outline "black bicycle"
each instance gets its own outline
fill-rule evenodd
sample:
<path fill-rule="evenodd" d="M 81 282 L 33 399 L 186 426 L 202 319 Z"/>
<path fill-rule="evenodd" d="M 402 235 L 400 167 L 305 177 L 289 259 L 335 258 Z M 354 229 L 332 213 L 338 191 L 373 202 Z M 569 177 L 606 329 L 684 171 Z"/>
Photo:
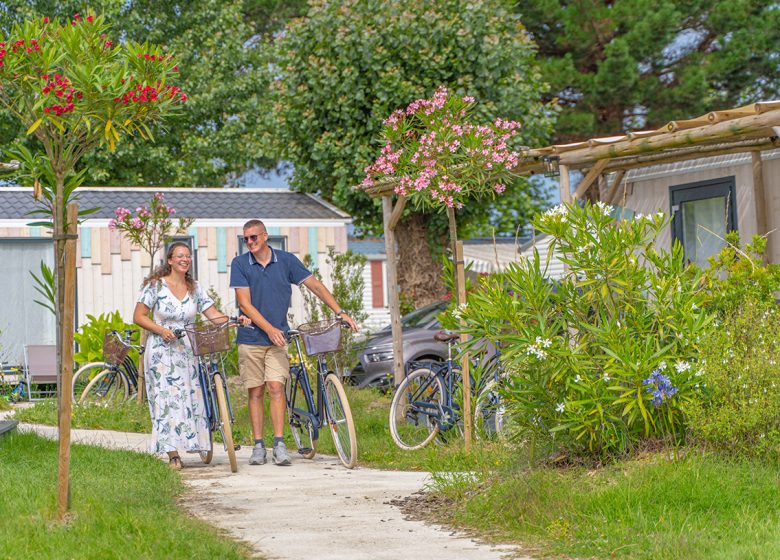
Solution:
<path fill-rule="evenodd" d="M 454 429 L 460 429 L 462 417 L 459 401 L 462 394 L 461 367 L 453 361 L 453 343 L 461 336 L 457 333 L 441 331 L 434 335 L 435 340 L 448 343 L 448 358 L 446 362 L 407 362 L 405 377 L 398 387 L 391 402 L 389 422 L 392 439 L 401 449 L 409 450 L 419 449 L 427 445 L 442 433 Z M 494 355 L 488 357 L 484 352 L 471 362 L 471 371 L 479 372 L 479 376 L 470 373 L 472 400 L 474 404 L 475 431 L 478 437 L 498 434 L 502 431 L 504 422 L 504 411 L 499 392 L 502 375 L 501 363 L 497 349 Z"/>
<path fill-rule="evenodd" d="M 133 329 L 108 331 L 104 336 L 103 349 L 103 361 L 84 364 L 74 373 L 72 383 L 73 401 L 82 404 L 91 403 L 105 405 L 121 403 L 135 395 L 138 389 L 138 371 L 135 362 L 129 355 L 130 350 L 135 349 L 141 356 L 145 348 L 135 342 L 134 336 L 139 330 Z"/>
<path fill-rule="evenodd" d="M 209 431 L 210 450 L 200 452 L 201 460 L 207 464 L 211 462 L 213 455 L 214 432 L 218 431 L 221 435 L 224 448 L 228 456 L 231 472 L 235 473 L 238 469 L 236 452 L 241 446 L 234 444 L 232 426 L 234 419 L 227 387 L 222 354 L 230 348 L 230 341 L 227 328 L 240 325 L 235 318 L 224 316 L 198 323 L 187 324 L 184 329 L 190 341 L 194 355 L 198 358 L 198 368 L 200 384 L 202 389 Z M 179 337 L 179 332 L 175 332 Z"/>
<path fill-rule="evenodd" d="M 300 325 L 297 330 L 288 331 L 288 339 L 295 344 L 296 354 L 290 364 L 290 377 L 286 386 L 287 413 L 292 434 L 300 455 L 309 460 L 315 456 L 320 430 L 327 423 L 340 461 L 347 468 L 354 468 L 357 460 L 357 445 L 355 428 L 349 403 L 342 382 L 335 373 L 328 368 L 326 355 L 340 350 L 341 328 L 350 328 L 342 320 L 314 322 Z M 307 356 L 316 357 L 316 401 L 302 348 L 302 343 Z"/>

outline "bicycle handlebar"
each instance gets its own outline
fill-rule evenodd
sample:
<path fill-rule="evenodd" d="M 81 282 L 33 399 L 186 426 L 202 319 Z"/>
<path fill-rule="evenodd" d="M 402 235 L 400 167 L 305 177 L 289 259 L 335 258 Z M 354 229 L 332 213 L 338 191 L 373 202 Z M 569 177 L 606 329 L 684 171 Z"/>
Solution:
<path fill-rule="evenodd" d="M 334 325 L 339 324 L 342 329 L 351 329 L 350 325 L 342 319 L 336 319 L 330 323 L 326 329 L 328 329 Z M 299 336 L 303 333 L 297 329 L 289 329 L 286 333 L 286 337 L 289 342 L 295 337 Z"/>

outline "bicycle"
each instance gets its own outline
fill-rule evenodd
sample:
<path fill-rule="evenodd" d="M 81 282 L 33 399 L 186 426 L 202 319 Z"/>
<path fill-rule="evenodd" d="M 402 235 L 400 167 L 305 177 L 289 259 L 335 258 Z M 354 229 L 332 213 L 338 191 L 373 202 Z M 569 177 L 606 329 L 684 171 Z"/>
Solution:
<path fill-rule="evenodd" d="M 16 403 L 28 397 L 29 391 L 24 377 L 18 368 L 5 366 L 0 365 L 0 385 L 12 385 L 12 387 L 5 397 L 12 403 Z"/>
<path fill-rule="evenodd" d="M 72 381 L 73 401 L 82 404 L 90 403 L 103 405 L 120 404 L 136 394 L 138 389 L 138 371 L 134 360 L 128 355 L 131 349 L 136 349 L 141 356 L 144 351 L 144 347 L 133 343 L 133 334 L 138 333 L 138 329 L 127 329 L 119 331 L 115 330 L 107 332 L 104 337 L 103 348 L 103 355 L 104 361 L 87 363 L 79 368 L 74 375 Z"/>
<path fill-rule="evenodd" d="M 326 355 L 340 350 L 341 328 L 349 328 L 342 320 L 314 322 L 300 325 L 297 330 L 288 330 L 288 340 L 296 346 L 297 362 L 290 365 L 290 376 L 285 389 L 289 424 L 300 455 L 311 460 L 315 455 L 320 429 L 327 423 L 341 463 L 348 469 L 354 468 L 357 461 L 357 444 L 355 428 L 350 406 L 342 383 L 336 374 L 327 367 Z M 316 356 L 316 402 L 301 346 L 302 342 L 308 356 Z"/>
<path fill-rule="evenodd" d="M 446 362 L 407 362 L 406 375 L 396 390 L 391 403 L 389 421 L 392 440 L 403 450 L 413 450 L 425 447 L 441 433 L 460 426 L 461 411 L 455 395 L 459 388 L 458 381 L 461 377 L 461 369 L 453 360 L 452 344 L 461 335 L 445 331 L 434 334 L 435 339 L 448 344 L 448 357 Z M 500 433 L 503 427 L 504 411 L 498 390 L 502 374 L 497 351 L 495 356 L 473 361 L 472 367 L 482 369 L 482 374 L 477 382 L 471 377 L 475 405 L 474 410 L 476 434 Z"/>
<path fill-rule="evenodd" d="M 185 325 L 184 329 L 190 341 L 194 354 L 198 359 L 198 368 L 200 383 L 203 394 L 209 432 L 210 448 L 208 452 L 200 451 L 201 460 L 206 464 L 211 462 L 213 455 L 213 435 L 216 430 L 221 434 L 224 447 L 228 455 L 231 472 L 235 473 L 238 469 L 236 452 L 241 446 L 234 444 L 232 426 L 234 419 L 225 377 L 222 354 L 231 347 L 227 327 L 239 325 L 236 318 L 224 316 L 202 322 Z"/>

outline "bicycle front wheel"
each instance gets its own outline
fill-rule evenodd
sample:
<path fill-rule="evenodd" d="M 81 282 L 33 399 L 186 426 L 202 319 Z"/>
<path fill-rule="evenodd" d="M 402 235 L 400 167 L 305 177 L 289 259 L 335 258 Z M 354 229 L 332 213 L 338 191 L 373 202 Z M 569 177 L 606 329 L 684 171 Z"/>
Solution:
<path fill-rule="evenodd" d="M 73 374 L 72 385 L 72 402 L 77 403 L 86 388 L 95 377 L 102 372 L 110 368 L 110 365 L 104 362 L 91 362 L 83 365 Z"/>
<path fill-rule="evenodd" d="M 438 421 L 444 397 L 444 391 L 441 379 L 428 368 L 419 368 L 410 373 L 401 383 L 398 387 L 391 402 L 389 423 L 392 439 L 401 449 L 408 450 L 419 449 L 429 444 L 439 433 L 439 426 Z"/>
<path fill-rule="evenodd" d="M 128 398 L 129 394 L 129 384 L 124 374 L 116 369 L 109 368 L 102 371 L 92 379 L 83 391 L 79 398 L 79 404 L 92 404 L 104 406 L 112 406 L 120 404 Z"/>
<path fill-rule="evenodd" d="M 236 473 L 238 468 L 232 432 L 232 426 L 230 413 L 227 401 L 226 388 L 221 374 L 215 373 L 213 378 L 219 414 L 219 422 L 224 444 L 227 452 L 230 464 L 231 472 Z"/>
<path fill-rule="evenodd" d="M 326 411 L 328 423 L 338 455 L 342 463 L 346 468 L 351 469 L 357 464 L 357 445 L 355 428 L 350 406 L 342 383 L 335 374 L 331 373 L 325 377 L 324 388 L 326 400 Z"/>
<path fill-rule="evenodd" d="M 305 397 L 304 390 L 300 383 L 296 381 L 295 375 L 291 375 L 287 382 L 285 389 L 287 401 L 288 415 L 291 432 L 299 454 L 306 459 L 313 459 L 316 454 L 317 439 L 314 435 L 315 431 L 310 417 L 296 411 L 304 411 L 308 412 L 308 406 Z"/>

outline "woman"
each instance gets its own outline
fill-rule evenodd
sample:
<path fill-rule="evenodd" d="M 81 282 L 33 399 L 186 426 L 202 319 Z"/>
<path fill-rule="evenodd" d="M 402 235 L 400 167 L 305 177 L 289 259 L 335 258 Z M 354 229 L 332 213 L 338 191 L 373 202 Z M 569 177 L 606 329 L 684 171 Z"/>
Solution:
<path fill-rule="evenodd" d="M 178 338 L 174 331 L 194 322 L 198 311 L 210 319 L 223 316 L 203 289 L 193 279 L 190 271 L 192 259 L 189 245 L 176 241 L 168 249 L 166 263 L 157 268 L 145 281 L 134 312 L 134 322 L 151 333 L 146 343 L 145 358 L 145 378 L 152 424 L 152 437 L 151 452 L 156 453 L 167 452 L 171 469 L 180 470 L 183 466 L 178 450 L 183 449 L 189 452 L 207 451 L 211 449 L 205 409 L 194 355 L 188 337 Z"/>

